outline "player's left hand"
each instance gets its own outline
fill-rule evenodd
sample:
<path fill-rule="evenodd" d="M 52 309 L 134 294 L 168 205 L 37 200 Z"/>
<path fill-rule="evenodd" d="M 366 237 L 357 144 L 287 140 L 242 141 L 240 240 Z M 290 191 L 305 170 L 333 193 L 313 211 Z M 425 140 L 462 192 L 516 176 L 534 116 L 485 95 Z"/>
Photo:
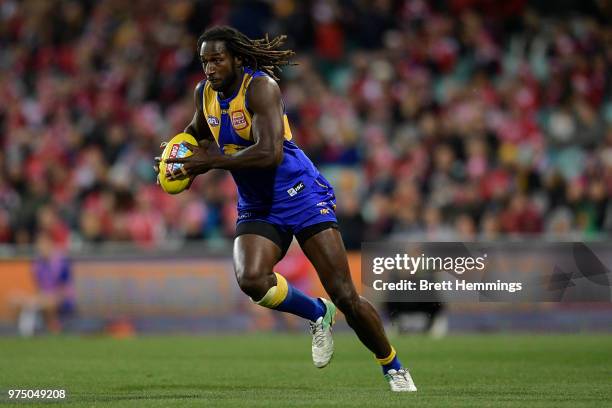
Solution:
<path fill-rule="evenodd" d="M 180 180 L 188 178 L 192 179 L 199 174 L 203 174 L 210 170 L 210 156 L 205 148 L 185 142 L 181 143 L 194 154 L 190 155 L 192 156 L 180 158 L 170 158 L 165 160 L 166 164 L 179 163 L 184 165 L 173 171 L 167 173 L 167 178 L 170 180 Z"/>
<path fill-rule="evenodd" d="M 161 161 L 161 156 L 157 156 L 153 158 L 155 163 L 153 166 L 153 168 L 156 174 L 157 174 L 156 183 L 158 185 L 160 184 L 159 175 L 159 168 Z M 163 142 L 160 144 L 160 148 L 163 151 L 167 144 L 167 142 Z"/>

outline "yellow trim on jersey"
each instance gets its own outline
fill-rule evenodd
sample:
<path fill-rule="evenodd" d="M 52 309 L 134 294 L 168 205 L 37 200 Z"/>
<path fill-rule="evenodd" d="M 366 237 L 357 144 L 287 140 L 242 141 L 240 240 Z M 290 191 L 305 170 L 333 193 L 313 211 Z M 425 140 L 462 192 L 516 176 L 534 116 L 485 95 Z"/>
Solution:
<path fill-rule="evenodd" d="M 223 153 L 226 155 L 232 155 L 236 153 L 245 148 L 245 146 L 242 146 L 234 144 L 225 144 L 223 149 Z"/>
<path fill-rule="evenodd" d="M 396 356 L 396 351 L 392 346 L 391 348 L 391 352 L 388 357 L 384 358 L 377 358 L 378 363 L 381 365 L 386 365 L 392 362 L 393 360 Z"/>
<path fill-rule="evenodd" d="M 276 307 L 282 303 L 286 299 L 288 292 L 288 284 L 286 280 L 281 274 L 275 273 L 277 280 L 277 284 L 269 289 L 265 296 L 260 300 L 256 302 L 258 305 L 272 309 Z"/>
<path fill-rule="evenodd" d="M 204 117 L 218 146 L 220 146 L 222 115 L 227 114 L 233 130 L 238 136 L 246 142 L 252 142 L 252 116 L 246 105 L 246 91 L 253 78 L 251 74 L 245 73 L 243 76 L 243 81 L 235 97 L 230 101 L 228 109 L 222 110 L 218 98 L 218 92 L 214 91 L 208 82 L 205 83 L 202 99 L 202 104 Z M 292 140 L 292 135 L 288 119 L 286 113 L 283 116 L 283 135 L 286 140 Z M 224 154 L 232 155 L 241 149 L 235 148 L 224 149 Z M 224 132 L 228 132 L 232 129 L 225 129 Z"/>

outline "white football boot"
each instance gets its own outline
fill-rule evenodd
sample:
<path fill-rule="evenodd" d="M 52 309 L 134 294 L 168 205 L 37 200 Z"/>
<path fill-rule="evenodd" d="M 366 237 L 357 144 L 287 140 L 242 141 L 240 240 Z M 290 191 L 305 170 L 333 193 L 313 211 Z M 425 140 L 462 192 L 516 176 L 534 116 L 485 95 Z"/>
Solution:
<path fill-rule="evenodd" d="M 321 298 L 320 298 L 326 307 L 325 315 L 318 318 L 316 322 L 310 322 L 310 329 L 312 336 L 312 356 L 314 365 L 318 368 L 322 368 L 328 365 L 333 356 L 334 348 L 333 340 L 331 330 L 332 326 L 335 322 L 336 307 L 331 301 Z"/>
<path fill-rule="evenodd" d="M 385 376 L 390 385 L 391 391 L 396 392 L 416 392 L 417 389 L 411 377 L 409 371 L 403 368 L 398 369 L 400 370 L 390 369 Z"/>

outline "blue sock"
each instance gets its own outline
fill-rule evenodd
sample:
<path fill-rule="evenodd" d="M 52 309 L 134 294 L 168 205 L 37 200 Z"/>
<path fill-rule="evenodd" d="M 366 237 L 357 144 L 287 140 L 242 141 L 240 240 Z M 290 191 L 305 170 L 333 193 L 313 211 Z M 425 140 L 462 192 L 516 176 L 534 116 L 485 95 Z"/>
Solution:
<path fill-rule="evenodd" d="M 387 357 L 383 358 L 377 358 L 377 360 L 381 366 L 384 374 L 386 375 L 389 370 L 393 369 L 398 370 L 402 367 L 401 363 L 398 358 L 395 349 L 391 346 L 391 352 Z"/>
<path fill-rule="evenodd" d="M 326 309 L 323 303 L 320 299 L 313 298 L 308 296 L 287 282 L 288 292 L 287 290 L 287 295 L 283 301 L 273 309 L 293 314 L 312 321 L 315 321 L 326 313 Z"/>
<path fill-rule="evenodd" d="M 387 374 L 387 372 L 391 369 L 399 370 L 402 366 L 397 356 L 395 356 L 392 361 L 388 364 L 382 365 L 382 368 L 383 374 Z"/>

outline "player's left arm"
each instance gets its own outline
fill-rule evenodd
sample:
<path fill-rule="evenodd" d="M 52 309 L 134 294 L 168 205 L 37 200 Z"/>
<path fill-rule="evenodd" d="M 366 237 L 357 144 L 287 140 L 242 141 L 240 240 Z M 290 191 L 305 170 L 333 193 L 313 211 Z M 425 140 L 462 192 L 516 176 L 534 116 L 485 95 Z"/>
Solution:
<path fill-rule="evenodd" d="M 259 77 L 254 79 L 248 87 L 246 96 L 249 107 L 253 113 L 251 129 L 254 144 L 232 155 L 212 154 L 199 147 L 191 145 L 186 145 L 194 154 L 190 157 L 174 159 L 168 159 L 166 163 L 184 163 L 186 174 L 177 174 L 172 178 L 179 179 L 207 172 L 211 169 L 235 170 L 257 168 L 274 168 L 282 162 L 284 137 L 283 132 L 283 109 L 280 89 L 274 80 L 268 77 Z"/>

